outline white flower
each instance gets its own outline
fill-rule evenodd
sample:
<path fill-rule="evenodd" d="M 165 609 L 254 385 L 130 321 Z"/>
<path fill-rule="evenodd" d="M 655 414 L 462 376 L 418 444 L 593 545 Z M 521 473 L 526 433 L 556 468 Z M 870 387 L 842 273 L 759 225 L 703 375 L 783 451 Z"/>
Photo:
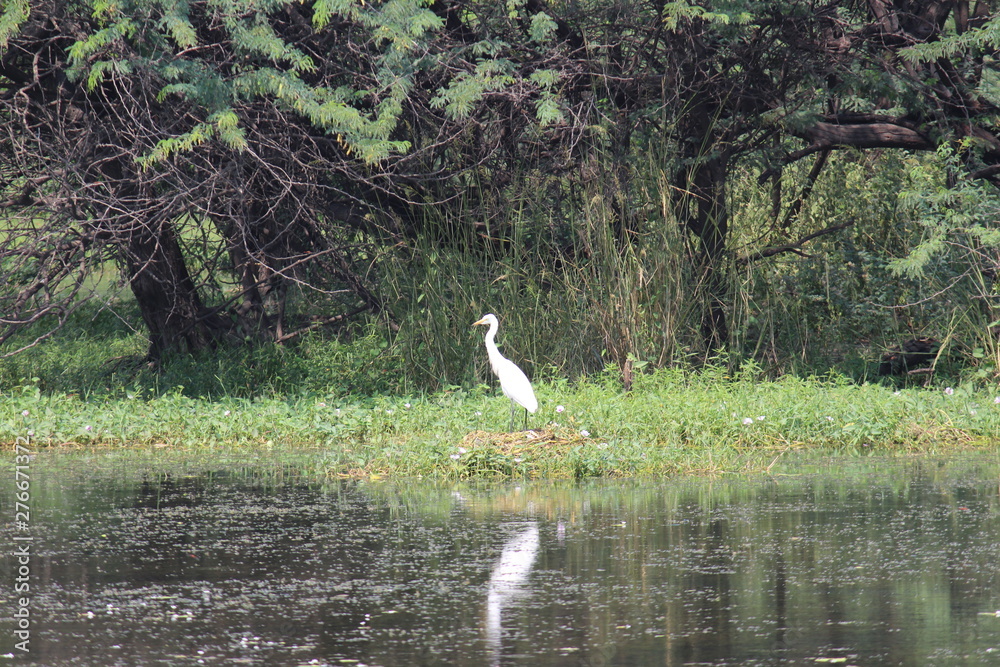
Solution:
<path fill-rule="evenodd" d="M 84 427 L 85 431 L 89 432 L 92 431 L 92 427 L 91 425 L 87 425 Z"/>
<path fill-rule="evenodd" d="M 324 402 L 320 402 L 316 405 L 318 405 L 318 407 L 326 407 L 326 403 Z"/>
<path fill-rule="evenodd" d="M 563 405 L 557 405 L 555 409 L 556 413 L 562 413 L 564 410 L 565 409 Z"/>
<path fill-rule="evenodd" d="M 223 414 L 227 417 L 231 415 L 231 411 L 229 410 L 225 410 Z"/>
<path fill-rule="evenodd" d="M 30 413 L 29 410 L 23 410 L 21 414 L 22 414 L 23 417 L 28 417 Z"/>
<path fill-rule="evenodd" d="M 458 452 L 460 455 L 463 454 L 467 453 L 467 449 L 462 447 L 458 447 Z"/>
<path fill-rule="evenodd" d="M 410 403 L 405 403 L 404 406 L 404 408 L 409 409 L 412 407 Z"/>
<path fill-rule="evenodd" d="M 482 412 L 480 411 L 476 411 L 475 414 L 477 416 L 481 416 L 482 414 Z"/>
<path fill-rule="evenodd" d="M 394 411 L 390 409 L 386 409 L 385 411 L 387 415 L 392 415 Z"/>
<path fill-rule="evenodd" d="M 742 424 L 745 425 L 751 425 L 755 422 L 754 421 L 751 417 L 747 417 L 742 420 Z"/>
<path fill-rule="evenodd" d="M 588 431 L 584 429 L 580 431 L 581 436 L 585 437 L 589 437 L 590 435 L 589 431 Z"/>
<path fill-rule="evenodd" d="M 951 395 L 954 393 L 954 389 L 952 387 L 948 387 L 944 389 L 944 394 L 947 395 Z"/>
<path fill-rule="evenodd" d="M 830 422 L 834 421 L 832 417 L 830 416 L 826 416 L 826 420 L 830 421 Z"/>
<path fill-rule="evenodd" d="M 460 457 L 460 455 L 458 454 L 453 454 L 449 457 L 453 460 L 458 460 Z"/>
<path fill-rule="evenodd" d="M 994 404 L 1000 404 L 1000 396 L 998 396 L 993 400 Z"/>
<path fill-rule="evenodd" d="M 901 394 L 901 392 L 900 391 L 896 391 L 892 394 L 895 396 L 900 396 Z"/>
<path fill-rule="evenodd" d="M 28 430 L 27 432 L 27 436 L 29 437 L 33 437 L 35 434 L 33 430 Z"/>
<path fill-rule="evenodd" d="M 514 462 L 519 464 L 520 463 L 524 460 L 520 457 L 517 457 L 513 459 Z"/>
<path fill-rule="evenodd" d="M 757 420 L 761 421 L 765 419 L 765 416 L 759 416 L 758 415 Z"/>

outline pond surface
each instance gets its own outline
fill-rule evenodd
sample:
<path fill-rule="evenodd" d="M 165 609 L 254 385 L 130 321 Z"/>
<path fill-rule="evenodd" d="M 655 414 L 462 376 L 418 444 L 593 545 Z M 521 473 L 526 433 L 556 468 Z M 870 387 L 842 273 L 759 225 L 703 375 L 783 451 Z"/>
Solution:
<path fill-rule="evenodd" d="M 128 455 L 42 453 L 31 460 L 30 525 L 15 525 L 13 460 L 0 486 L 5 552 L 0 568 L 6 610 L 0 621 L 0 665 L 652 665 L 1000 665 L 1000 458 L 812 463 L 760 478 L 454 485 L 328 480 L 290 464 L 226 463 Z M 25 608 L 9 602 L 20 570 L 14 551 L 30 536 L 30 600 Z M 19 649 L 17 609 L 30 614 L 28 652 Z"/>

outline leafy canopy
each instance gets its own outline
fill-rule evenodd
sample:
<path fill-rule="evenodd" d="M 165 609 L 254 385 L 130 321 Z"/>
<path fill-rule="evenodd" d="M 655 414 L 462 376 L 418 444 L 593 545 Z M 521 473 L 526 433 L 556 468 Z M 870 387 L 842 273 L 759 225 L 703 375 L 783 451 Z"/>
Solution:
<path fill-rule="evenodd" d="M 190 106 L 197 121 L 183 132 L 160 140 L 142 160 L 148 165 L 216 138 L 235 151 L 247 146 L 241 109 L 260 102 L 275 102 L 331 136 L 366 163 L 374 163 L 409 149 L 409 142 L 392 138 L 404 103 L 420 70 L 434 64 L 433 58 L 420 58 L 443 22 L 419 0 L 390 0 L 375 7 L 360 0 L 319 0 L 309 5 L 289 0 L 214 0 L 206 3 L 187 0 L 92 0 L 89 6 L 94 29 L 70 48 L 70 75 L 92 90 L 116 76 L 143 72 L 157 82 L 156 98 L 165 105 L 179 99 Z M 312 28 L 306 33 L 288 27 L 304 22 Z M 360 33 L 344 38 L 345 23 Z"/>

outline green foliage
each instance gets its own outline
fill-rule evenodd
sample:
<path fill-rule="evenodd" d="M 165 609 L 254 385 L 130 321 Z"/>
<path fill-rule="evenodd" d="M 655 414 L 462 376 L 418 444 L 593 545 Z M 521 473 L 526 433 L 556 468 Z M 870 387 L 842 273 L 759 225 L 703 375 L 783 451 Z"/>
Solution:
<path fill-rule="evenodd" d="M 449 116 L 456 119 L 467 116 L 485 93 L 499 89 L 513 82 L 515 79 L 512 73 L 513 67 L 509 60 L 498 58 L 493 60 L 482 61 L 477 64 L 474 72 L 464 72 L 455 77 L 447 87 L 440 90 L 430 103 L 432 108 L 444 108 Z"/>
<path fill-rule="evenodd" d="M 942 59 L 963 58 L 984 53 L 995 53 L 1000 43 L 1000 16 L 993 16 L 978 26 L 972 26 L 962 34 L 954 33 L 946 34 L 944 38 L 917 43 L 899 51 L 901 57 L 913 64 L 934 62 Z"/>
<path fill-rule="evenodd" d="M 745 3 L 720 3 L 722 11 L 713 11 L 701 5 L 693 4 L 686 0 L 674 0 L 665 4 L 663 8 L 663 21 L 668 30 L 674 31 L 686 21 L 703 21 L 710 24 L 726 25 L 733 24 L 750 24 L 753 20 L 753 15 L 750 11 L 746 11 Z"/>
<path fill-rule="evenodd" d="M 46 342 L 0 363 L 0 390 L 30 384 L 45 392 L 118 397 L 125 393 L 146 397 L 173 393 L 210 399 L 268 397 L 315 392 L 345 395 L 353 393 L 368 395 L 398 391 L 404 382 L 402 362 L 377 330 L 357 332 L 350 343 L 314 335 L 295 345 L 222 346 L 190 355 L 172 355 L 153 367 L 142 359 L 148 343 L 143 334 L 130 328 L 127 321 L 139 319 L 131 300 L 115 301 L 98 310 L 89 304 L 79 310 L 66 328 Z M 31 336 L 30 329 L 4 346 L 15 348 Z"/>
<path fill-rule="evenodd" d="M 538 382 L 541 408 L 531 421 L 537 435 L 496 433 L 507 420 L 506 399 L 493 393 L 450 391 L 430 395 L 362 397 L 333 391 L 273 397 L 207 399 L 188 396 L 179 390 L 148 397 L 133 392 L 90 398 L 43 392 L 34 383 L 0 393 L 0 442 L 27 437 L 34 447 L 68 444 L 220 449 L 319 448 L 326 452 L 325 469 L 330 475 L 493 479 L 497 478 L 627 476 L 768 471 L 778 459 L 811 454 L 855 456 L 953 452 L 974 447 L 995 447 L 1000 429 L 1000 396 L 964 385 L 950 390 L 894 390 L 872 385 L 858 386 L 837 377 L 758 382 L 751 372 L 732 377 L 722 367 L 710 367 L 698 374 L 664 371 L 639 376 L 632 393 L 596 382 Z M 527 441 L 541 437 L 541 445 Z"/>
<path fill-rule="evenodd" d="M 946 174 L 961 171 L 960 158 L 949 145 L 942 145 L 937 154 L 940 161 L 936 163 L 913 162 L 908 172 L 910 186 L 900 193 L 901 204 L 912 214 L 923 232 L 923 237 L 907 256 L 895 259 L 890 265 L 898 274 L 913 277 L 923 277 L 934 263 L 953 259 L 967 260 L 986 259 L 989 252 L 1000 249 L 1000 236 L 996 224 L 1000 211 L 1000 194 L 995 187 L 981 181 L 959 179 L 949 188 L 945 183 Z"/>
<path fill-rule="evenodd" d="M 167 160 L 174 154 L 186 152 L 214 138 L 220 139 L 225 145 L 234 150 L 240 151 L 247 147 L 246 135 L 243 129 L 239 126 L 237 117 L 234 111 L 228 109 L 209 115 L 205 122 L 196 124 L 191 130 L 177 136 L 162 140 L 146 155 L 140 160 L 140 164 L 145 167 L 149 167 L 160 161 Z"/>
<path fill-rule="evenodd" d="M 676 174 L 721 147 L 705 143 L 701 155 L 682 159 L 674 137 L 690 99 L 676 109 L 653 95 L 648 108 L 623 108 L 595 83 L 577 143 L 557 169 L 545 172 L 511 141 L 510 156 L 489 155 L 477 170 L 468 169 L 461 150 L 413 159 L 412 172 L 457 173 L 436 192 L 425 183 L 376 196 L 386 172 L 359 178 L 364 188 L 344 188 L 345 199 L 371 197 L 372 212 L 394 200 L 392 230 L 382 235 L 379 219 L 355 237 L 331 239 L 333 243 L 385 243 L 382 265 L 358 251 L 402 328 L 394 337 L 369 331 L 350 342 L 312 338 L 294 347 L 224 350 L 190 360 L 169 359 L 157 373 L 125 368 L 108 378 L 50 380 L 62 351 L 56 346 L 25 357 L 43 359 L 46 389 L 102 391 L 124 378 L 157 395 L 183 384 L 186 396 L 282 394 L 296 389 L 377 392 L 471 386 L 489 380 L 479 338 L 467 325 L 488 310 L 502 317 L 501 343 L 535 378 L 685 366 L 705 354 L 698 321 L 708 299 L 705 278 L 693 268 L 699 242 L 680 233 Z M 547 141 L 546 127 L 576 120 L 563 94 L 564 72 L 557 57 L 555 12 L 526 15 L 525 2 L 467 9 L 486 38 L 457 46 L 439 37 L 443 21 L 421 0 L 319 0 L 308 6 L 284 0 L 226 0 L 198 5 L 182 0 L 91 1 L 82 5 L 93 29 L 70 48 L 71 72 L 91 92 L 125 76 L 155 81 L 159 104 L 181 106 L 180 118 L 141 159 L 147 168 L 213 143 L 226 153 L 247 150 L 250 117 L 259 106 L 277 106 L 337 140 L 331 143 L 369 166 L 419 145 L 422 133 L 401 120 L 420 99 L 454 124 L 481 111 L 490 94 L 521 84 L 534 109 L 544 150 L 559 154 L 565 146 Z M 732 346 L 721 359 L 733 368 L 755 368 L 765 377 L 839 369 L 863 380 L 866 363 L 900 338 L 923 333 L 961 341 L 981 371 L 997 358 L 996 343 L 983 334 L 997 317 L 974 305 L 996 298 L 988 255 L 1000 245 L 995 191 L 967 181 L 945 188 L 943 175 L 975 161 L 975 146 L 958 155 L 942 153 L 938 165 L 914 157 L 835 155 L 792 229 L 782 228 L 756 178 L 773 156 L 754 151 L 733 158 L 729 195 L 728 259 L 851 220 L 851 230 L 814 241 L 802 252 L 727 267 Z M 667 29 L 704 31 L 730 57 L 763 27 L 757 13 L 801 10 L 801 2 L 772 5 L 735 1 L 714 3 L 668 2 L 662 12 Z M 863 64 L 849 63 L 836 94 L 841 110 L 889 113 L 885 99 L 902 108 L 915 93 L 904 80 Z M 913 63 L 970 52 L 995 43 L 996 20 L 970 32 L 912 50 Z M 818 100 L 789 89 L 790 108 L 755 119 L 769 126 L 801 129 L 817 119 Z M 787 209 L 807 169 L 801 164 L 785 167 L 781 205 Z M 301 39 L 276 31 L 288 13 L 312 9 Z M 23 19 L 23 3 L 7 0 L 0 24 L 0 41 Z M 7 387 L 33 375 L 28 361 L 0 369 Z M 468 187 L 467 206 L 426 206 L 424 202 L 449 200 Z M 950 284 L 961 290 L 952 304 L 932 297 Z M 210 279 L 222 299 L 233 284 L 229 276 Z M 341 191 L 336 170 L 318 188 Z M 140 346 L 135 336 L 122 345 L 121 357 Z M 911 185 L 897 198 L 903 167 Z M 719 115 L 719 127 L 744 121 Z M 336 53 L 336 66 L 317 55 Z M 31 275 L 31 266 L 19 268 L 18 279 Z M 800 146 L 773 146 L 776 155 Z M 475 116 L 472 127 L 492 129 Z"/>
<path fill-rule="evenodd" d="M 30 4 L 28 0 L 3 0 L 0 4 L 0 49 L 5 49 L 11 37 L 17 33 L 23 23 L 27 20 L 30 10 Z"/>
<path fill-rule="evenodd" d="M 990 310 L 992 247 L 980 240 L 976 227 L 990 232 L 996 196 L 988 186 L 967 182 L 957 185 L 960 195 L 944 187 L 946 173 L 933 155 L 883 154 L 878 159 L 858 153 L 834 153 L 800 213 L 796 235 L 851 221 L 852 227 L 810 242 L 804 254 L 789 252 L 739 267 L 730 289 L 735 296 L 730 315 L 733 332 L 732 359 L 750 357 L 761 362 L 768 375 L 823 373 L 832 367 L 859 380 L 874 379 L 879 358 L 890 348 L 914 337 L 929 336 L 945 342 L 936 372 L 954 381 L 955 376 L 989 378 L 997 345 L 989 333 L 989 323 L 998 318 Z M 775 228 L 767 193 L 759 189 L 752 171 L 731 182 L 733 241 L 739 254 L 759 246 Z M 783 195 L 787 198 L 799 195 L 793 186 L 811 165 L 805 164 L 785 170 Z M 770 243 L 785 244 L 785 235 Z M 970 216 L 982 215 L 975 224 Z"/>
<path fill-rule="evenodd" d="M 549 69 L 542 69 L 532 72 L 528 80 L 537 85 L 541 91 L 536 107 L 536 113 L 540 125 L 544 126 L 557 123 L 565 122 L 565 116 L 556 92 L 555 87 L 559 80 L 559 73 Z"/>
<path fill-rule="evenodd" d="M 440 18 L 416 0 L 392 0 L 376 8 L 360 3 L 315 2 L 314 26 L 329 33 L 316 35 L 319 40 L 336 38 L 328 23 L 334 14 L 357 21 L 381 50 L 373 52 L 373 67 L 378 76 L 366 87 L 358 87 L 364 77 L 347 74 L 340 80 L 317 78 L 318 66 L 311 56 L 276 32 L 269 19 L 297 2 L 268 0 L 212 2 L 207 6 L 226 37 L 225 44 L 202 43 L 190 14 L 191 4 L 183 0 L 151 2 L 94 2 L 91 9 L 98 28 L 70 46 L 70 76 L 85 79 L 91 91 L 112 76 L 123 76 L 142 69 L 165 81 L 156 95 L 162 102 L 174 96 L 191 105 L 202 119 L 182 133 L 162 139 L 141 161 L 147 167 L 218 138 L 230 150 L 241 151 L 247 146 L 242 105 L 270 99 L 304 117 L 315 127 L 333 135 L 364 162 L 372 164 L 410 148 L 410 141 L 389 138 L 397 123 L 414 77 L 421 67 L 433 65 L 433 58 L 414 62 L 412 54 L 425 51 L 427 37 L 442 26 Z M 231 46 L 232 67 L 201 57 L 202 47 L 221 48 Z M 484 91 L 503 84 L 504 80 L 484 74 Z M 472 82 L 462 79 L 466 91 Z"/>
<path fill-rule="evenodd" d="M 406 360 L 406 376 L 417 385 L 436 388 L 491 380 L 482 347 L 482 333 L 471 330 L 470 324 L 488 311 L 500 317 L 499 346 L 532 377 L 566 375 L 573 377 L 603 370 L 609 364 L 618 368 L 649 362 L 658 365 L 686 362 L 691 349 L 697 349 L 699 336 L 689 315 L 702 295 L 691 287 L 683 242 L 676 227 L 653 212 L 648 222 L 624 240 L 615 236 L 613 203 L 592 190 L 583 197 L 589 204 L 581 211 L 571 211 L 560 220 L 540 193 L 560 188 L 559 178 L 533 174 L 504 192 L 507 201 L 490 234 L 506 236 L 508 243 L 485 245 L 460 220 L 428 215 L 427 236 L 402 250 L 400 260 L 387 266 L 384 283 L 403 333 L 395 340 Z M 442 248 L 429 239 L 447 235 L 455 244 Z"/>
<path fill-rule="evenodd" d="M 532 16 L 529 33 L 533 41 L 540 42 L 545 42 L 550 39 L 557 29 L 557 24 L 549 15 L 544 12 L 538 12 Z"/>
<path fill-rule="evenodd" d="M 948 322 L 947 337 L 957 339 L 968 364 L 978 368 L 977 375 L 982 379 L 995 377 L 1000 369 L 1000 341 L 995 333 L 1000 312 L 996 305 L 1000 287 L 996 277 L 997 259 L 1000 254 L 1000 235 L 996 222 L 1000 214 L 1000 193 L 994 185 L 955 177 L 949 186 L 948 174 L 961 173 L 962 156 L 945 144 L 937 152 L 937 161 L 912 162 L 907 172 L 909 183 L 900 193 L 900 205 L 912 219 L 918 236 L 909 252 L 892 260 L 888 266 L 895 274 L 925 283 L 935 302 L 942 305 L 941 319 Z"/>
<path fill-rule="evenodd" d="M 500 346 L 534 378 L 577 377 L 610 368 L 616 383 L 626 365 L 638 373 L 662 366 L 687 367 L 698 350 L 697 293 L 685 268 L 683 241 L 674 226 L 651 214 L 647 225 L 624 242 L 613 235 L 613 210 L 594 192 L 584 215 L 557 221 L 532 208 L 544 180 L 529 180 L 508 199 L 522 214 L 494 222 L 513 236 L 513 243 L 482 248 L 473 232 L 455 219 L 429 217 L 422 241 L 397 248 L 380 279 L 401 331 L 391 337 L 379 328 L 353 333 L 349 341 L 314 335 L 293 346 L 225 349 L 188 359 L 172 357 L 156 372 L 142 367 L 143 337 L 124 328 L 113 334 L 80 319 L 70 331 L 93 330 L 97 339 L 57 338 L 0 366 L 0 386 L 15 386 L 26 378 L 41 377 L 45 390 L 102 394 L 127 386 L 143 395 L 159 395 L 181 385 L 188 396 L 270 396 L 303 391 L 369 394 L 492 384 L 480 333 L 468 326 L 486 311 L 501 316 Z M 966 296 L 953 301 L 927 298 L 965 269 L 929 270 L 936 280 L 902 278 L 888 268 L 885 256 L 905 254 L 910 247 L 910 229 L 923 234 L 923 226 L 906 224 L 895 196 L 905 170 L 898 160 L 873 161 L 845 153 L 833 162 L 803 212 L 804 224 L 818 228 L 852 219 L 858 222 L 850 230 L 815 243 L 808 258 L 791 253 L 751 265 L 732 289 L 739 297 L 731 313 L 735 333 L 727 364 L 747 368 L 745 359 L 759 360 L 762 377 L 827 372 L 831 367 L 865 380 L 885 349 L 917 334 L 961 341 L 974 372 L 997 367 L 994 345 L 980 337 L 992 319 L 961 320 L 975 315 Z M 752 172 L 733 184 L 735 243 L 753 244 L 770 223 Z M 431 238 L 451 237 L 456 245 L 442 247 Z M 121 326 L 110 315 L 105 326 Z"/>

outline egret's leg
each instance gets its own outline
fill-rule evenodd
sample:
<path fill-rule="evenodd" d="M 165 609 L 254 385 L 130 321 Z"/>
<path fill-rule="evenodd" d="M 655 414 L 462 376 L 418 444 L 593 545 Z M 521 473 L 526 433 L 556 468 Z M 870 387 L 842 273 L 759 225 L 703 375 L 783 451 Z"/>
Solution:
<path fill-rule="evenodd" d="M 515 415 L 516 405 L 512 400 L 510 403 L 510 419 L 509 432 L 513 432 L 515 421 Z"/>

